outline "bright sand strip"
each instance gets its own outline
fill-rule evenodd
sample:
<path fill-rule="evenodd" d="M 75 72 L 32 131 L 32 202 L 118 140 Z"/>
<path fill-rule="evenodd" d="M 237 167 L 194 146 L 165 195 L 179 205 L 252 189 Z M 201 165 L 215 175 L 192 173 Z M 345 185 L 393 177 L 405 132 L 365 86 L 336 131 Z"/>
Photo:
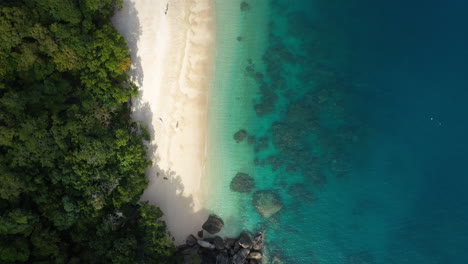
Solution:
<path fill-rule="evenodd" d="M 142 200 L 148 200 L 161 208 L 170 231 L 175 238 L 176 245 L 184 242 L 188 234 L 198 232 L 208 213 L 203 207 L 203 201 L 201 181 L 205 173 L 208 94 L 211 84 L 214 49 L 214 23 L 213 4 L 211 0 L 126 0 L 123 9 L 117 13 L 113 20 L 114 24 L 127 40 L 130 48 L 133 62 L 132 76 L 140 87 L 140 98 L 133 101 L 133 118 L 144 122 L 148 127 L 152 137 L 150 148 L 154 165 L 146 174 L 150 179 L 150 185 L 143 195 Z"/>

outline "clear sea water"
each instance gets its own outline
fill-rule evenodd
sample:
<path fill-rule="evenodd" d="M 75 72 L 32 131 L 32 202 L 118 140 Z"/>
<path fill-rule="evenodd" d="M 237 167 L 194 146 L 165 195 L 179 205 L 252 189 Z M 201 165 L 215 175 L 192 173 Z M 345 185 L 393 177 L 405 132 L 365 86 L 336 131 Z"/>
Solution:
<path fill-rule="evenodd" d="M 207 207 L 225 219 L 224 235 L 235 235 L 243 229 L 266 231 L 269 263 L 334 263 L 353 264 L 396 263 L 433 264 L 468 263 L 468 14 L 468 2 L 460 0 L 435 1 L 307 0 L 246 0 L 250 7 L 241 12 L 239 0 L 217 0 L 218 43 L 214 84 L 210 104 L 209 185 L 207 189 Z M 256 190 L 272 190 L 280 196 L 283 203 L 283 209 L 271 218 L 263 220 L 252 207 L 252 194 L 233 193 L 228 187 L 236 172 L 245 172 L 255 178 Z M 233 135 L 238 129 L 245 129 L 252 138 L 239 143 L 234 142 Z"/>

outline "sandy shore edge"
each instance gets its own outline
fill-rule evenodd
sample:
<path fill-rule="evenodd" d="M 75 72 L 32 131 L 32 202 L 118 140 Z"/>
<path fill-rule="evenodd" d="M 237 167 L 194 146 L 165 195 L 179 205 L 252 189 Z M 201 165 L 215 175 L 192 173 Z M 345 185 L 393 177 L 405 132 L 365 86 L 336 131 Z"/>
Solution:
<path fill-rule="evenodd" d="M 154 166 L 146 171 L 150 181 L 150 185 L 143 195 L 142 200 L 148 200 L 162 209 L 171 234 L 174 236 L 176 244 L 183 243 L 187 235 L 198 231 L 209 212 L 203 208 L 202 178 L 206 172 L 206 140 L 208 124 L 208 94 L 213 73 L 215 28 L 214 23 L 214 3 L 210 0 L 174 0 L 164 1 L 142 0 L 125 0 L 123 9 L 117 12 L 113 20 L 115 26 L 127 40 L 133 60 L 132 77 L 141 88 L 139 97 L 133 101 L 133 118 L 147 124 L 152 138 L 149 147 Z"/>

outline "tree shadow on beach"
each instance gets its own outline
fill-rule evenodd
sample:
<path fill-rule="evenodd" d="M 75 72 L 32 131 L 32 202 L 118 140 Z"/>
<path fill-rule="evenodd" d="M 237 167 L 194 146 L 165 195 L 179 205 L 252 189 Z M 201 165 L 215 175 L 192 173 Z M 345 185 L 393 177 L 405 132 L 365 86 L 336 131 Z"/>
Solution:
<path fill-rule="evenodd" d="M 165 214 L 163 218 L 166 222 L 175 239 L 176 244 L 181 244 L 185 242 L 186 237 L 190 234 L 195 234 L 200 230 L 202 230 L 201 226 L 211 212 L 204 208 L 197 210 L 195 210 L 194 200 L 192 195 L 186 196 L 184 193 L 184 186 L 182 182 L 181 176 L 174 171 L 170 170 L 162 170 L 157 164 L 147 170 L 147 174 L 150 180 L 150 184 L 142 197 L 143 200 L 147 200 L 157 204 Z"/>
<path fill-rule="evenodd" d="M 152 123 L 154 116 L 149 103 L 141 101 L 142 95 L 141 89 L 138 98 L 132 99 L 132 118 L 139 121 L 146 126 L 148 132 L 151 138 L 150 142 L 146 142 L 148 150 L 148 158 L 153 161 L 153 166 L 147 169 L 146 174 L 150 182 L 141 199 L 157 206 L 160 207 L 164 214 L 163 218 L 168 226 L 175 239 L 175 244 L 180 244 L 184 243 L 187 236 L 201 230 L 201 226 L 211 212 L 203 208 L 195 211 L 195 205 L 193 196 L 187 196 L 184 192 L 184 187 L 181 176 L 177 172 L 170 169 L 164 170 L 159 167 L 160 158 L 157 152 L 157 144 L 154 142 L 157 137 L 155 128 Z M 122 9 L 117 11 L 113 19 L 114 24 L 127 41 L 132 61 L 132 67 L 129 72 L 131 79 L 140 87 L 142 87 L 144 74 L 141 62 L 141 58 L 138 54 L 138 44 L 142 31 L 136 8 L 134 2 L 129 0 L 125 0 Z"/>
<path fill-rule="evenodd" d="M 134 82 L 140 87 L 143 85 L 143 81 L 144 75 L 141 60 L 141 58 L 138 54 L 138 43 L 142 34 L 142 30 L 138 16 L 138 12 L 135 7 L 135 3 L 129 0 L 123 1 L 123 6 L 121 10 L 117 10 L 113 18 L 112 17 L 112 22 L 124 38 L 126 39 L 132 61 L 130 72 L 129 70 L 130 79 Z"/>

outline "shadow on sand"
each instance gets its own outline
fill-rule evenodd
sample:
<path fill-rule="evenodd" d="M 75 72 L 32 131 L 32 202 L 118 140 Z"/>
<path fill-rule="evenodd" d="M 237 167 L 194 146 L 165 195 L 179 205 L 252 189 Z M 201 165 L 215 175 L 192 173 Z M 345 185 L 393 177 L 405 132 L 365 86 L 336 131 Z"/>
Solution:
<path fill-rule="evenodd" d="M 146 174 L 150 181 L 149 185 L 142 196 L 142 200 L 148 200 L 150 203 L 160 207 L 164 214 L 163 220 L 165 220 L 176 244 L 180 244 L 185 243 L 186 237 L 190 234 L 194 234 L 201 229 L 202 224 L 210 213 L 209 211 L 203 208 L 195 212 L 193 196 L 184 196 L 184 186 L 180 176 L 176 171 L 168 170 L 163 170 L 158 166 L 160 158 L 156 152 L 157 146 L 153 141 L 157 136 L 152 123 L 153 119 L 153 113 L 148 102 L 142 102 L 142 90 L 139 97 L 132 100 L 132 115 L 134 119 L 140 121 L 147 126 L 152 142 L 147 142 L 148 152 L 149 157 L 153 162 L 153 166 L 147 169 Z M 138 86 L 142 87 L 144 74 L 142 66 L 141 58 L 138 53 L 138 45 L 142 31 L 138 14 L 134 2 L 129 0 L 125 0 L 122 10 L 117 11 L 112 21 L 114 25 L 124 37 L 127 41 L 132 61 L 132 67 L 129 73 L 132 79 Z"/>

